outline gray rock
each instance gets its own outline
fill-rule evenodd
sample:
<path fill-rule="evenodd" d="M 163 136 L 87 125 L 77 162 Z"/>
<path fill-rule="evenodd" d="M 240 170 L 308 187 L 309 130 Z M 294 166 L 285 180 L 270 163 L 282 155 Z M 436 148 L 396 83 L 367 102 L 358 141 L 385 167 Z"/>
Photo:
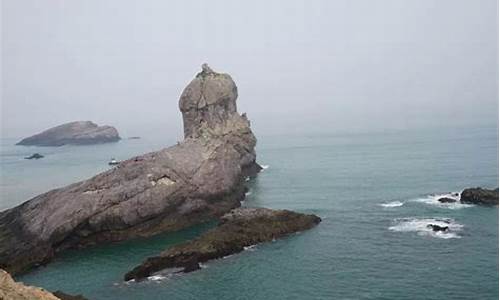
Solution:
<path fill-rule="evenodd" d="M 40 133 L 24 139 L 17 143 L 17 145 L 34 146 L 60 146 L 68 144 L 77 145 L 82 145 L 95 144 L 120 141 L 120 137 L 117 130 L 113 127 L 105 125 L 104 126 L 100 126 L 90 121 L 76 121 L 57 126 L 44 131 Z"/>
<path fill-rule="evenodd" d="M 261 168 L 256 162 L 255 148 L 256 140 L 251 130 L 249 121 L 236 112 L 237 87 L 229 75 L 203 71 L 185 88 L 180 100 L 186 138 L 177 145 L 124 161 L 114 168 L 89 179 L 42 194 L 14 208 L 0 213 L 0 266 L 14 274 L 48 261 L 58 252 L 71 247 L 82 247 L 104 242 L 122 240 L 176 230 L 211 219 L 239 206 L 245 195 L 245 178 L 256 174 Z"/>

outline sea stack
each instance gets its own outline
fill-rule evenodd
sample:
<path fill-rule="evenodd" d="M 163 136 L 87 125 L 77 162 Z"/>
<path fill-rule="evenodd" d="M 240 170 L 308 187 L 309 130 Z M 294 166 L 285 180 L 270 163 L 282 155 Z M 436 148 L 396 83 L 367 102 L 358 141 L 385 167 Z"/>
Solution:
<path fill-rule="evenodd" d="M 51 260 L 55 254 L 68 248 L 80 247 L 177 230 L 218 217 L 238 206 L 245 196 L 245 178 L 255 175 L 261 168 L 256 162 L 255 146 L 256 139 L 251 130 L 248 119 L 238 113 L 236 108 L 237 88 L 230 75 L 215 72 L 205 65 L 202 70 L 183 91 L 179 104 L 183 117 L 185 139 L 177 145 L 123 161 L 117 167 L 80 182 L 42 194 L 18 206 L 0 213 L 0 267 L 14 274 Z"/>
<path fill-rule="evenodd" d="M 26 138 L 17 143 L 16 145 L 33 146 L 61 146 L 69 144 L 72 145 L 85 145 L 115 142 L 119 141 L 120 137 L 117 130 L 113 127 L 108 125 L 100 126 L 90 121 L 77 121 L 64 124 L 51 128 L 40 133 Z"/>

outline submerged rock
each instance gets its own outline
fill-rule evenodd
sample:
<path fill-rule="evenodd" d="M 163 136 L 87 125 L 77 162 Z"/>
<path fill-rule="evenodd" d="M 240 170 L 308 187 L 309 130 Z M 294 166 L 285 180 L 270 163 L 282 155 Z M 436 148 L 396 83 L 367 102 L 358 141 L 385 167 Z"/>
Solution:
<path fill-rule="evenodd" d="M 460 201 L 463 203 L 483 205 L 499 205 L 499 188 L 491 190 L 478 187 L 476 188 L 470 188 L 466 189 L 461 193 L 460 197 Z"/>
<path fill-rule="evenodd" d="M 452 203 L 457 202 L 457 200 L 452 198 L 446 197 L 441 197 L 443 198 L 439 198 L 438 201 L 442 203 Z"/>
<path fill-rule="evenodd" d="M 77 145 L 100 144 L 98 143 L 116 142 L 120 140 L 120 137 L 117 130 L 113 127 L 105 125 L 104 126 L 100 126 L 90 121 L 77 121 L 64 124 L 51 128 L 40 133 L 24 139 L 17 143 L 16 145 L 34 146 L 60 146 L 68 144 Z"/>
<path fill-rule="evenodd" d="M 38 153 L 35 153 L 27 157 L 24 158 L 26 159 L 39 159 L 44 157 L 44 156 Z"/>
<path fill-rule="evenodd" d="M 87 298 L 86 298 L 81 295 L 73 295 L 67 294 L 61 291 L 57 291 L 53 293 L 55 296 L 62 300 L 87 300 Z"/>
<path fill-rule="evenodd" d="M 16 207 L 0 213 L 0 266 L 11 272 L 16 273 L 49 261 L 57 253 L 71 247 L 82 247 L 105 242 L 123 240 L 141 236 L 150 236 L 158 233 L 177 230 L 218 217 L 240 205 L 245 196 L 245 178 L 256 174 L 261 168 L 256 162 L 255 147 L 256 141 L 246 117 L 239 115 L 236 109 L 237 87 L 229 75 L 204 70 L 185 88 L 180 100 L 180 107 L 183 115 L 185 139 L 177 145 L 120 162 L 116 167 L 83 181 L 42 194 Z"/>
<path fill-rule="evenodd" d="M 238 208 L 223 216 L 218 226 L 202 235 L 198 238 L 172 247 L 163 252 L 159 256 L 151 257 L 124 276 L 125 280 L 139 280 L 149 276 L 158 271 L 168 268 L 183 268 L 183 272 L 191 272 L 200 268 L 200 263 L 243 251 L 245 247 L 282 237 L 288 234 L 309 229 L 320 223 L 321 219 L 315 215 L 308 215 L 285 210 L 274 210 L 263 208 Z"/>

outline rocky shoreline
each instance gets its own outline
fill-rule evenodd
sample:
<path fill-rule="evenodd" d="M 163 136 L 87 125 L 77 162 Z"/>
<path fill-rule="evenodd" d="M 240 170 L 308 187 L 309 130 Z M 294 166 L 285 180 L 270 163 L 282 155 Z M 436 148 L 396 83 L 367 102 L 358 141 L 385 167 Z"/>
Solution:
<path fill-rule="evenodd" d="M 292 233 L 309 229 L 320 223 L 321 219 L 315 215 L 308 215 L 285 210 L 274 210 L 263 208 L 238 208 L 222 216 L 217 227 L 205 233 L 198 238 L 172 247 L 157 256 L 147 258 L 142 264 L 136 267 L 124 276 L 124 280 L 141 280 L 161 270 L 168 268 L 182 268 L 182 272 L 190 272 L 200 269 L 200 263 L 219 258 L 243 251 L 246 247 L 280 238 Z"/>
<path fill-rule="evenodd" d="M 86 298 L 80 295 L 73 296 L 60 291 L 58 291 L 51 293 L 41 288 L 32 286 L 27 286 L 20 282 L 15 282 L 8 272 L 0 269 L 0 299 L 11 300 L 87 300 Z"/>

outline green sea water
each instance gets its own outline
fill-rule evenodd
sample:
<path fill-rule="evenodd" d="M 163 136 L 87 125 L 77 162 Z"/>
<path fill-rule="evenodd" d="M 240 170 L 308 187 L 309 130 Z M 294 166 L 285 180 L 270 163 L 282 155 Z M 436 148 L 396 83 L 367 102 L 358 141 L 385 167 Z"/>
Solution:
<path fill-rule="evenodd" d="M 192 238 L 212 227 L 214 223 L 205 224 L 174 233 L 87 249 L 67 251 L 48 265 L 16 278 L 26 283 L 75 294 L 81 293 L 90 299 L 416 299 L 498 299 L 498 208 L 455 204 L 439 205 L 437 197 L 473 186 L 494 187 L 498 186 L 498 128 L 482 128 L 399 131 L 359 134 L 320 134 L 277 136 L 259 136 L 258 161 L 267 167 L 257 178 L 248 182 L 250 191 L 243 205 L 290 209 L 319 215 L 324 221 L 316 228 L 273 242 L 258 245 L 242 253 L 206 263 L 201 271 L 180 275 L 157 275 L 141 283 L 121 281 L 124 274 L 147 257 L 175 244 Z M 81 179 L 108 168 L 106 162 L 112 156 L 123 159 L 176 142 L 163 139 L 124 140 L 116 144 L 79 147 L 41 148 L 13 147 L 14 140 L 2 140 L 1 209 L 11 207 L 41 192 Z M 449 224 L 451 231 L 444 234 L 436 234 L 425 228 L 428 222 Z M 47 157 L 37 161 L 22 160 L 23 155 L 38 151 Z"/>

